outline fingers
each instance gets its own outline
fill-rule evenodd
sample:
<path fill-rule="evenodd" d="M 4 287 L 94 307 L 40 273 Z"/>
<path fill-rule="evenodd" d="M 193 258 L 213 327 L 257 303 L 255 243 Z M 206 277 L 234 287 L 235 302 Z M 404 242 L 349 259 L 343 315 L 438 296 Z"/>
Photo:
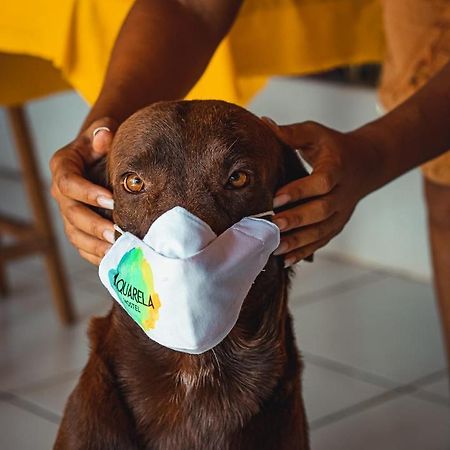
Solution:
<path fill-rule="evenodd" d="M 93 132 L 92 146 L 95 153 L 101 156 L 106 155 L 109 151 L 111 147 L 113 138 L 113 134 L 109 128 L 105 126 L 97 127 Z"/>
<path fill-rule="evenodd" d="M 323 247 L 328 243 L 330 239 L 326 238 L 321 240 L 302 248 L 292 252 L 286 255 L 284 265 L 285 268 L 289 267 L 308 257 L 312 255 L 319 249 Z"/>
<path fill-rule="evenodd" d="M 323 144 L 325 137 L 331 135 L 332 130 L 314 122 L 307 122 L 281 126 L 278 125 L 269 118 L 261 118 L 278 136 L 282 140 L 295 149 L 299 150 L 306 161 L 307 161 L 313 166 L 313 170 L 312 174 L 306 177 L 287 184 L 277 191 L 274 201 L 274 207 L 276 208 L 288 203 L 307 198 L 323 195 L 329 193 L 337 184 L 341 176 L 340 162 L 340 158 L 337 152 L 330 151 L 327 145 Z"/>
<path fill-rule="evenodd" d="M 76 202 L 72 202 L 70 205 L 66 206 L 63 212 L 66 220 L 75 228 L 85 233 L 98 239 L 104 240 L 114 244 L 114 232 L 113 223 L 105 219 L 80 203 Z"/>
<path fill-rule="evenodd" d="M 96 185 L 85 179 L 84 175 L 85 167 L 93 161 L 90 138 L 86 136 L 80 136 L 77 140 L 55 153 L 50 162 L 50 167 L 52 174 L 52 194 L 59 203 L 65 198 L 67 198 L 95 206 L 103 207 L 109 209 L 113 209 L 112 195 L 106 188 Z M 97 134 L 111 134 L 103 132 Z M 108 141 L 103 140 L 103 145 Z"/>
<path fill-rule="evenodd" d="M 278 125 L 271 119 L 267 117 L 260 118 L 274 131 L 281 140 L 295 149 L 300 149 L 304 150 L 317 144 L 320 138 L 327 128 L 313 121 L 307 121 L 302 123 L 298 123 L 285 125 Z"/>
<path fill-rule="evenodd" d="M 327 194 L 333 190 L 337 184 L 339 176 L 338 171 L 331 170 L 323 171 L 315 170 L 312 174 L 303 178 L 294 181 L 284 186 L 278 190 L 274 199 L 274 208 L 277 208 L 285 204 L 297 201 L 302 199 L 319 196 Z"/>
<path fill-rule="evenodd" d="M 69 198 L 73 200 L 94 206 L 98 206 L 112 210 L 114 206 L 112 195 L 107 189 L 92 183 L 79 174 L 69 166 L 67 169 L 57 169 L 54 173 L 52 192 L 53 196 L 57 199 L 61 196 Z"/>
<path fill-rule="evenodd" d="M 78 229 L 71 224 L 65 220 L 65 231 L 71 243 L 79 250 L 80 254 L 83 252 L 83 255 L 91 255 L 91 258 L 85 258 L 91 261 L 94 257 L 100 260 L 111 247 L 111 244 L 103 240 L 97 238 L 93 236 L 89 235 Z"/>
<path fill-rule="evenodd" d="M 329 240 L 341 230 L 343 226 L 342 222 L 342 218 L 340 214 L 334 214 L 332 217 L 320 223 L 303 227 L 289 234 L 283 235 L 278 249 L 273 253 L 276 255 L 285 254 L 304 247 L 327 238 Z"/>
<path fill-rule="evenodd" d="M 272 220 L 283 232 L 313 224 L 323 222 L 330 217 L 336 212 L 334 201 L 332 196 L 325 196 L 320 198 L 312 200 L 306 203 L 287 210 L 275 215 Z"/>
<path fill-rule="evenodd" d="M 111 118 L 103 118 L 95 121 L 88 127 L 71 143 L 57 152 L 52 158 L 50 164 L 52 175 L 52 186 L 51 191 L 59 206 L 64 220 L 66 233 L 70 241 L 79 251 L 81 256 L 94 264 L 98 264 L 114 240 L 114 232 L 112 223 L 96 214 L 82 204 L 86 204 L 113 210 L 114 205 L 112 195 L 106 188 L 96 185 L 85 178 L 84 174 L 87 167 L 109 152 L 114 134 L 118 124 Z"/>
<path fill-rule="evenodd" d="M 92 264 L 98 267 L 101 261 L 101 258 L 98 257 L 85 252 L 83 250 L 79 250 L 79 255 Z"/>
<path fill-rule="evenodd" d="M 108 118 L 102 118 L 91 123 L 91 125 L 82 133 L 85 138 L 89 140 L 90 145 L 89 146 L 90 151 L 88 156 L 90 163 L 94 162 L 101 157 L 105 156 L 110 150 L 114 134 L 117 128 L 117 123 L 114 119 Z"/>

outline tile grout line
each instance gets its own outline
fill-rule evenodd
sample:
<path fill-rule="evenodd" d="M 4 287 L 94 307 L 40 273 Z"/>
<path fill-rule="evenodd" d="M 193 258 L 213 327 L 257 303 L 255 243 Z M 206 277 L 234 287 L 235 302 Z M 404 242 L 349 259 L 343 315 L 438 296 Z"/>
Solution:
<path fill-rule="evenodd" d="M 388 389 L 394 389 L 403 386 L 408 386 L 410 385 L 417 389 L 421 389 L 425 385 L 437 381 L 446 376 L 448 372 L 445 368 L 435 371 L 406 384 L 402 384 L 388 378 L 350 366 L 346 364 L 315 354 L 307 352 L 300 352 L 304 356 L 304 360 L 311 363 L 354 378 Z"/>
<path fill-rule="evenodd" d="M 37 416 L 53 424 L 59 425 L 61 418 L 59 415 L 52 412 L 38 405 L 15 394 L 0 391 L 0 401 L 8 403 L 36 416 Z"/>
<path fill-rule="evenodd" d="M 389 275 L 376 272 L 368 272 L 337 283 L 325 288 L 319 289 L 308 294 L 296 296 L 298 302 L 294 306 L 292 303 L 293 298 L 290 301 L 290 307 L 300 307 L 323 299 L 327 299 L 332 296 L 339 295 L 369 284 L 389 278 Z"/>
<path fill-rule="evenodd" d="M 422 390 L 417 384 L 434 381 L 441 378 L 448 372 L 445 368 L 427 375 L 412 382 L 404 385 L 399 384 L 387 378 L 364 371 L 314 354 L 306 353 L 304 359 L 305 361 L 328 369 L 385 389 L 387 391 L 348 407 L 340 410 L 323 416 L 311 421 L 310 428 L 313 431 L 350 416 L 367 410 L 386 402 L 405 395 L 410 395 L 430 403 L 436 404 L 450 408 L 450 404 L 446 399 L 435 394 L 430 394 Z"/>
<path fill-rule="evenodd" d="M 418 388 L 410 383 L 385 392 L 357 403 L 353 405 L 330 414 L 325 415 L 310 422 L 310 429 L 314 431 L 341 420 L 359 413 L 364 412 L 381 405 L 389 401 L 408 395 L 433 404 L 438 404 L 450 409 L 449 403 L 436 395 L 438 399 L 433 395 L 429 396 L 416 396 L 415 394 L 418 390 Z"/>
<path fill-rule="evenodd" d="M 403 386 L 398 388 L 390 390 L 357 403 L 351 406 L 342 409 L 333 413 L 328 414 L 310 422 L 310 429 L 314 431 L 337 422 L 348 417 L 364 412 L 397 398 L 401 397 L 410 393 L 411 389 L 407 386 Z"/>
<path fill-rule="evenodd" d="M 305 361 L 364 382 L 383 388 L 389 391 L 396 391 L 406 389 L 412 395 L 429 402 L 445 406 L 450 408 L 450 405 L 447 399 L 437 394 L 427 392 L 423 390 L 423 385 L 431 383 L 445 377 L 447 373 L 447 369 L 441 369 L 405 384 L 398 383 L 388 378 L 378 375 L 326 358 L 306 352 L 302 352 Z"/>
<path fill-rule="evenodd" d="M 431 281 L 425 277 L 417 276 L 401 270 L 396 270 L 390 267 L 386 267 L 381 265 L 373 265 L 369 262 L 365 262 L 363 261 L 359 262 L 342 256 L 329 254 L 321 255 L 321 258 L 330 262 L 337 264 L 342 264 L 350 266 L 360 268 L 358 269 L 366 270 L 383 274 L 396 278 L 399 278 L 405 281 L 409 281 L 420 284 L 425 285 L 431 285 Z"/>
<path fill-rule="evenodd" d="M 395 389 L 401 385 L 387 378 L 344 364 L 337 361 L 304 351 L 300 352 L 305 361 L 351 377 L 386 389 Z"/>
<path fill-rule="evenodd" d="M 33 391 L 52 386 L 52 385 L 67 381 L 76 376 L 79 377 L 83 369 L 83 367 L 71 370 L 55 375 L 45 378 L 37 382 L 24 385 L 10 389 L 4 389 L 2 392 L 6 394 L 20 395 L 19 391 L 27 391 L 25 392 Z"/>
<path fill-rule="evenodd" d="M 427 401 L 431 403 L 439 404 L 445 407 L 450 409 L 450 400 L 447 399 L 438 394 L 437 394 L 423 390 L 420 388 L 416 388 L 415 392 L 414 390 L 411 395 L 421 400 Z"/>

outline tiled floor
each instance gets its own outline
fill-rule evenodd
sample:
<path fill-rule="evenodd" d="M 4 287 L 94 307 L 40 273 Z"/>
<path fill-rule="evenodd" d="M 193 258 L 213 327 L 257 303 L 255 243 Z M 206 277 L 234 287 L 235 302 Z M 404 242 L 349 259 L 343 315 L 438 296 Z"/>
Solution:
<path fill-rule="evenodd" d="M 450 404 L 447 375 L 431 286 L 369 269 L 348 264 L 319 253 L 314 264 L 300 263 L 292 288 L 291 305 L 299 345 L 305 360 L 304 393 L 310 423 L 312 450 L 450 450 Z M 95 269 L 82 261 L 69 246 L 65 244 L 64 248 L 72 291 L 80 320 L 74 327 L 66 328 L 59 325 L 50 303 L 46 276 L 40 261 L 33 259 L 12 264 L 7 268 L 13 294 L 7 299 L 0 299 L 0 450 L 43 449 L 51 448 L 67 395 L 72 389 L 87 358 L 86 326 L 89 316 L 106 312 L 110 301 L 97 279 Z"/>

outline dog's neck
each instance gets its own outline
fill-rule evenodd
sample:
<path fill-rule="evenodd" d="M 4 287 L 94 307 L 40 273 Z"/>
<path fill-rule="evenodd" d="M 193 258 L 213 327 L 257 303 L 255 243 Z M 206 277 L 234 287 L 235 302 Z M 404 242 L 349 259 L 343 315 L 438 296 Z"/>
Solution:
<path fill-rule="evenodd" d="M 142 426 L 155 431 L 159 424 L 162 434 L 173 421 L 194 420 L 199 431 L 207 425 L 201 421 L 207 419 L 210 428 L 211 421 L 217 423 L 218 432 L 237 427 L 257 412 L 260 404 L 271 395 L 285 372 L 287 359 L 285 329 L 288 318 L 286 308 L 288 275 L 275 258 L 271 257 L 265 271 L 260 274 L 245 301 L 239 320 L 229 335 L 213 349 L 200 355 L 192 355 L 176 352 L 163 347 L 148 339 L 120 307 L 115 304 L 112 314 L 112 324 L 109 337 L 115 344 L 115 360 L 120 362 L 112 369 L 127 388 L 125 395 L 128 404 L 133 406 L 133 415 Z M 211 411 L 217 411 L 217 420 L 211 417 Z M 155 416 L 155 408 L 165 416 Z"/>

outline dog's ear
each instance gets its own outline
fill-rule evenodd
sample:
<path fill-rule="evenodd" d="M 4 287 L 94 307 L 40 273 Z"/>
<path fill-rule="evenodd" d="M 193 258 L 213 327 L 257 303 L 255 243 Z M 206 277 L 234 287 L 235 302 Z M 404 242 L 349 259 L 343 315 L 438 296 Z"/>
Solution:
<path fill-rule="evenodd" d="M 108 177 L 107 162 L 107 157 L 102 157 L 92 165 L 88 167 L 85 171 L 85 175 L 88 180 L 96 184 L 111 190 L 111 188 Z M 91 206 L 94 211 L 103 217 L 109 219 L 107 220 L 112 220 L 112 211 L 107 209 Z"/>
<path fill-rule="evenodd" d="M 303 163 L 295 150 L 283 142 L 279 141 L 282 148 L 282 166 L 278 184 L 277 189 L 284 185 L 301 178 L 308 176 L 308 172 L 305 167 Z"/>
<path fill-rule="evenodd" d="M 295 150 L 286 144 L 280 141 L 280 145 L 282 146 L 282 163 L 281 172 L 278 181 L 277 189 L 278 189 L 287 184 L 298 179 L 308 176 L 309 174 L 299 156 Z M 277 211 L 278 212 L 297 206 L 305 202 L 307 200 L 301 200 L 279 208 Z M 315 255 L 311 255 L 304 260 L 312 263 Z"/>

